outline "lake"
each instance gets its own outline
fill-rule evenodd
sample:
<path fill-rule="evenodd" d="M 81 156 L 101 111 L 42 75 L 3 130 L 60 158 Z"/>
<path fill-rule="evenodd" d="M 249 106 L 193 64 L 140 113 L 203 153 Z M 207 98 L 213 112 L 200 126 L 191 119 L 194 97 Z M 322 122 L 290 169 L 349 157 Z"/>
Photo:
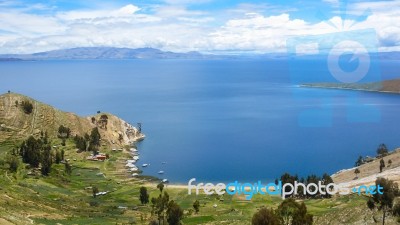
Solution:
<path fill-rule="evenodd" d="M 285 60 L 262 60 L 238 59 L 234 60 L 94 60 L 0 62 L 0 92 L 11 91 L 24 94 L 65 111 L 75 112 L 83 116 L 94 114 L 99 110 L 112 113 L 133 124 L 141 122 L 147 138 L 138 145 L 140 152 L 139 164 L 148 163 L 152 165 L 144 169 L 144 174 L 162 177 L 176 183 L 185 183 L 192 178 L 202 181 L 271 181 L 285 172 L 296 173 L 302 176 L 312 174 L 333 173 L 340 169 L 352 167 L 359 155 L 374 155 L 378 145 L 383 142 L 391 149 L 400 146 L 398 121 L 400 117 L 400 95 L 323 89 L 300 88 L 298 79 L 293 78 L 293 64 Z M 313 61 L 296 62 L 299 67 L 295 70 L 307 77 L 307 81 L 320 80 L 319 75 L 326 65 L 322 60 L 317 62 Z M 379 64 L 383 80 L 399 76 L 400 67 L 397 61 L 386 61 Z M 323 122 L 309 126 L 311 112 L 311 117 Z M 166 171 L 163 176 L 156 175 L 159 170 Z M 315 109 L 324 109 L 314 114 Z"/>

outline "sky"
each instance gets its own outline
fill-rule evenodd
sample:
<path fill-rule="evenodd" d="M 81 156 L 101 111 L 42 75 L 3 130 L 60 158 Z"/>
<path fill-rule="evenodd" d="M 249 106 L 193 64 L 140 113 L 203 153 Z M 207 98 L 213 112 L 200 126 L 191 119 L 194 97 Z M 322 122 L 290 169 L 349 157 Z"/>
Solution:
<path fill-rule="evenodd" d="M 288 51 L 288 40 L 299 37 L 325 37 L 342 32 L 354 32 L 350 39 L 363 39 L 362 35 L 356 35 L 359 30 L 371 29 L 375 35 L 377 51 L 400 51 L 400 1 L 318 0 L 154 0 L 92 0 L 78 1 L 56 0 L 0 0 L 0 54 L 13 53 L 30 53 L 78 47 L 95 47 L 100 46 L 137 48 L 148 47 L 177 52 L 199 51 L 205 53 L 271 53 Z"/>

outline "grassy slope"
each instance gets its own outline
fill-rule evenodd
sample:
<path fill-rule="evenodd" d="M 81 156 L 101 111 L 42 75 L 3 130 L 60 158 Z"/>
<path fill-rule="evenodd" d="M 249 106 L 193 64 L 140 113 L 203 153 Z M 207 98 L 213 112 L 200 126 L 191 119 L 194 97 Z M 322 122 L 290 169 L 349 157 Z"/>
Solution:
<path fill-rule="evenodd" d="M 96 162 L 86 161 L 85 157 L 90 153 L 77 153 L 71 140 L 67 140 L 67 146 L 63 147 L 66 153 L 65 159 L 70 159 L 73 167 L 73 172 L 71 176 L 64 175 L 64 164 L 54 165 L 50 176 L 46 177 L 27 175 L 30 170 L 21 165 L 17 173 L 10 174 L 4 161 L 8 156 L 11 149 L 19 142 L 19 138 L 31 134 L 32 129 L 29 125 L 35 115 L 34 129 L 39 128 L 46 118 L 40 120 L 38 114 L 28 115 L 19 112 L 17 107 L 4 103 L 15 102 L 15 98 L 21 99 L 26 97 L 12 94 L 0 96 L 0 114 L 1 122 L 11 129 L 0 133 L 3 137 L 0 142 L 0 224 L 58 224 L 125 224 L 135 221 L 140 224 L 148 224 L 151 210 L 150 206 L 141 206 L 138 199 L 140 186 L 148 186 L 152 198 L 158 196 L 159 192 L 156 188 L 156 183 L 151 183 L 143 177 L 133 179 L 128 176 L 124 169 L 124 160 L 130 156 L 127 151 L 119 152 L 111 151 L 110 143 L 103 139 L 102 152 L 109 153 L 111 158 L 104 162 Z M 217 196 L 187 196 L 187 189 L 173 188 L 166 187 L 171 199 L 175 200 L 187 212 L 183 224 L 250 224 L 251 217 L 260 207 L 265 206 L 276 208 L 282 200 L 278 197 L 264 196 L 256 196 L 250 201 L 245 201 L 242 196 L 223 196 L 223 201 Z M 372 213 L 365 211 L 365 198 L 353 195 L 330 199 L 320 200 L 306 200 L 309 211 L 316 216 L 317 224 L 358 224 L 364 221 L 372 222 Z M 79 117 L 67 115 L 49 107 L 41 103 L 36 103 L 36 106 L 45 117 L 60 113 L 61 118 L 59 123 L 67 123 Z M 196 215 L 188 215 L 187 213 L 197 198 L 201 204 L 200 213 Z M 93 199 L 90 186 L 97 186 L 100 191 L 111 191 L 106 195 Z M 52 145 L 60 145 L 61 141 L 56 138 L 52 138 Z M 82 122 L 83 126 L 92 127 L 90 123 Z M 129 207 L 127 209 L 118 209 L 119 206 Z M 99 205 L 90 207 L 90 203 Z M 11 130 L 12 126 L 20 129 Z M 44 125 L 48 130 L 51 126 Z M 9 111 L 14 109 L 14 115 Z M 1 98 L 10 98 L 7 101 Z M 103 172 L 104 176 L 98 174 Z M 214 208 L 215 203 L 218 207 Z M 54 127 L 58 127 L 57 123 Z"/>
<path fill-rule="evenodd" d="M 91 129 L 97 126 L 91 122 L 91 117 L 81 117 L 73 113 L 65 112 L 61 111 L 43 103 L 34 100 L 28 97 L 18 94 L 12 93 L 0 95 L 0 142 L 11 142 L 15 143 L 30 135 L 38 136 L 41 131 L 47 131 L 50 136 L 56 136 L 59 126 L 62 125 L 70 128 L 72 132 L 71 136 L 77 134 L 82 136 L 86 133 L 90 133 Z M 108 141 L 106 144 L 116 143 L 112 145 L 119 146 L 119 147 L 124 145 L 138 137 L 140 135 L 135 128 L 131 127 L 128 123 L 113 115 L 108 113 L 100 113 L 102 114 L 93 115 L 98 122 L 101 115 L 106 114 L 108 117 L 107 129 L 99 129 L 103 139 Z M 29 114 L 24 113 L 21 106 L 21 101 L 30 101 L 33 105 L 33 112 Z M 125 131 L 130 128 L 133 128 L 133 132 L 128 135 Z M 123 134 L 123 140 L 119 142 L 119 134 Z M 17 101 L 19 105 L 15 105 Z"/>

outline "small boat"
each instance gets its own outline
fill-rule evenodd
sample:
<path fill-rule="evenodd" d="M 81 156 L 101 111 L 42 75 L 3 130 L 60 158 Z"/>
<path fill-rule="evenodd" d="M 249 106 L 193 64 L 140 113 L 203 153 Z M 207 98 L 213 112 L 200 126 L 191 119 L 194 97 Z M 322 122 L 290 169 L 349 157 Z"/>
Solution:
<path fill-rule="evenodd" d="M 142 167 L 146 167 L 150 165 L 151 164 L 143 164 Z"/>
<path fill-rule="evenodd" d="M 139 176 L 139 174 L 137 173 L 133 173 L 132 176 L 133 177 Z"/>
<path fill-rule="evenodd" d="M 163 179 L 162 182 L 164 183 L 168 183 L 168 179 Z"/>
<path fill-rule="evenodd" d="M 164 174 L 164 171 L 159 171 L 158 174 Z"/>

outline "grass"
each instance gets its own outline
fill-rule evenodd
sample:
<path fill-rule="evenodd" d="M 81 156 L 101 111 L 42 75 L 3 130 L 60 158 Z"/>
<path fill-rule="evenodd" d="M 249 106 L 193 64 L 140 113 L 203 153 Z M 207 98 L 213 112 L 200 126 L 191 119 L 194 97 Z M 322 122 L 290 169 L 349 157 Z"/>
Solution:
<path fill-rule="evenodd" d="M 110 154 L 111 160 L 104 162 L 85 161 L 85 156 L 89 153 L 77 153 L 72 142 L 67 140 L 67 146 L 63 147 L 65 151 L 65 157 L 70 159 L 73 169 L 71 177 L 65 174 L 63 164 L 53 165 L 52 171 L 49 177 L 27 175 L 28 170 L 21 166 L 16 174 L 10 174 L 3 166 L 0 170 L 0 217 L 16 224 L 30 224 L 32 221 L 37 224 L 129 224 L 135 222 L 139 224 L 148 224 L 151 217 L 151 205 L 142 206 L 139 201 L 139 188 L 143 185 L 147 186 L 151 197 L 157 197 L 160 193 L 155 183 L 142 182 L 140 178 L 136 179 L 128 178 L 128 173 L 115 171 L 121 168 L 121 160 L 128 157 L 127 153 L 112 152 L 105 147 L 100 151 Z M 202 195 L 187 195 L 187 189 L 171 188 L 167 185 L 165 189 L 173 200 L 181 206 L 185 213 L 183 224 L 250 224 L 252 215 L 260 208 L 264 206 L 275 208 L 282 202 L 281 197 L 255 195 L 251 201 L 246 201 L 240 196 L 225 195 L 221 197 L 216 195 L 208 196 Z M 358 214 L 348 216 L 350 221 L 357 221 L 362 214 L 366 201 L 365 197 L 352 195 L 329 199 L 305 200 L 309 212 L 322 221 L 328 221 L 325 217 L 333 218 L 339 217 L 349 211 L 360 209 Z M 14 146 L 9 143 L 1 143 L 0 148 L 0 157 L 3 158 Z M 107 195 L 93 198 L 91 189 L 92 185 L 98 187 L 99 191 L 109 191 Z M 195 200 L 200 200 L 200 210 L 198 214 L 192 213 L 192 205 Z M 59 145 L 60 140 L 54 139 L 51 145 Z M 128 207 L 123 210 L 119 207 Z"/>

